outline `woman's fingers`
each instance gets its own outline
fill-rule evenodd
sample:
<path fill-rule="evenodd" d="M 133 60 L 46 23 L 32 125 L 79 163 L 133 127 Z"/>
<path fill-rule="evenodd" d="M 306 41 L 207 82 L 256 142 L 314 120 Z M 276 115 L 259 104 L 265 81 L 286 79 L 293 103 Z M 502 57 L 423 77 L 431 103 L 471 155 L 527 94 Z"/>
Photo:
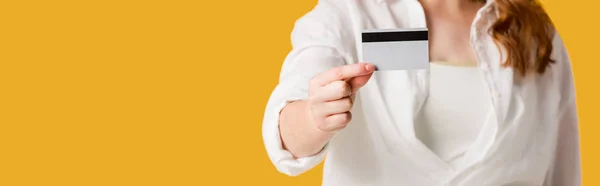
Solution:
<path fill-rule="evenodd" d="M 337 100 L 325 102 L 319 102 L 311 103 L 311 109 L 314 115 L 319 118 L 324 118 L 329 116 L 346 112 L 348 112 L 352 109 L 353 105 L 353 99 L 349 96 Z"/>
<path fill-rule="evenodd" d="M 324 126 L 322 126 L 321 130 L 326 131 L 336 131 L 345 128 L 347 124 L 351 121 L 353 115 L 349 112 L 346 112 L 342 113 L 336 114 L 326 117 L 325 120 Z"/>
<path fill-rule="evenodd" d="M 318 113 L 317 117 L 322 119 L 325 121 L 318 123 L 318 128 L 324 131 L 330 132 L 331 131 L 340 129 L 345 127 L 349 123 L 351 119 L 351 115 L 350 111 L 353 106 L 353 102 L 350 97 L 346 97 L 341 99 L 333 101 L 325 102 L 315 106 L 314 110 Z"/>
<path fill-rule="evenodd" d="M 350 111 L 352 109 L 353 105 L 353 101 L 350 97 L 346 97 L 338 100 L 332 101 L 331 101 L 323 103 L 322 109 L 326 115 L 326 116 L 333 115 Z"/>
<path fill-rule="evenodd" d="M 372 73 L 369 74 L 355 77 L 349 80 L 348 83 L 350 86 L 352 90 L 352 94 L 354 94 L 368 82 L 372 75 Z"/>
<path fill-rule="evenodd" d="M 366 75 L 355 77 L 346 81 L 335 81 L 325 86 L 318 89 L 315 95 L 314 99 L 320 101 L 328 101 L 340 99 L 354 94 L 362 87 L 368 82 L 372 75 L 372 73 Z"/>
<path fill-rule="evenodd" d="M 310 83 L 313 86 L 325 86 L 335 81 L 344 81 L 355 77 L 369 74 L 373 72 L 375 68 L 374 65 L 366 63 L 356 63 L 358 64 L 353 64 L 341 66 L 332 69 L 319 74 L 312 79 Z"/>
<path fill-rule="evenodd" d="M 336 100 L 349 96 L 352 92 L 352 87 L 345 81 L 335 81 L 323 87 L 319 88 L 313 98 L 316 101 L 326 102 L 334 100 Z"/>

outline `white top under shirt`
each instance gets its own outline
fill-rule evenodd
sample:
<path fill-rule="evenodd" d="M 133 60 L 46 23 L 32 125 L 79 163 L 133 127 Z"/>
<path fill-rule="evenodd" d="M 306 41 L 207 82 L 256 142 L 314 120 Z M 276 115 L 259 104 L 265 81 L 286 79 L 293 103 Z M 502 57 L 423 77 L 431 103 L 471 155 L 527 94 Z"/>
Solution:
<path fill-rule="evenodd" d="M 445 64 L 431 63 L 430 68 L 430 89 L 429 94 L 422 108 L 419 113 L 415 118 L 415 134 L 419 140 L 444 161 L 456 168 L 460 166 L 463 162 L 463 157 L 478 136 L 491 108 L 491 98 L 489 92 L 485 86 L 482 75 L 476 66 L 460 66 Z"/>

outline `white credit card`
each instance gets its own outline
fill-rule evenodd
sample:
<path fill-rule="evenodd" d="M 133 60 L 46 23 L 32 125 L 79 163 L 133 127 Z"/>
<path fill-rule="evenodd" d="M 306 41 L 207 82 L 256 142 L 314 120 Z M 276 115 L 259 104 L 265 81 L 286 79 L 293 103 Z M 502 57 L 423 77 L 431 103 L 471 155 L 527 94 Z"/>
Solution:
<path fill-rule="evenodd" d="M 406 70 L 429 69 L 429 57 L 428 30 L 425 28 L 411 28 L 409 29 L 392 29 L 366 30 L 362 32 L 362 54 L 363 58 L 361 62 L 371 63 L 375 65 L 377 71 L 395 70 Z"/>

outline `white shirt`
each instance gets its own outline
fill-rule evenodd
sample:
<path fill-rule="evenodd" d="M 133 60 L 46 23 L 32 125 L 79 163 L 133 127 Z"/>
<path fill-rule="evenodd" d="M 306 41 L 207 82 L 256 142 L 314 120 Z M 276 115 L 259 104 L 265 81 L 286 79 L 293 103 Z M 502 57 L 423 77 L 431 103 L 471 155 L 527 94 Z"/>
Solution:
<path fill-rule="evenodd" d="M 457 169 L 464 165 L 464 156 L 469 150 L 473 142 L 476 140 L 480 133 L 489 133 L 489 131 L 481 132 L 481 128 L 488 118 L 492 117 L 491 102 L 491 97 L 487 88 L 484 83 L 482 74 L 476 66 L 458 66 L 450 64 L 447 62 L 435 62 L 430 64 L 429 75 L 430 76 L 428 96 L 415 118 L 415 134 L 417 138 L 443 161 Z"/>
<path fill-rule="evenodd" d="M 336 66 L 361 62 L 361 30 L 366 29 L 419 28 L 426 27 L 424 10 L 417 0 L 320 0 L 316 7 L 297 21 L 291 36 L 293 48 L 283 63 L 279 83 L 273 92 L 267 104 L 263 121 L 263 133 L 264 143 L 270 159 L 280 172 L 294 177 L 318 165 L 325 157 L 323 179 L 323 186 L 411 186 L 415 185 L 432 186 L 442 185 L 481 186 L 521 185 L 534 186 L 577 186 L 581 184 L 578 123 L 573 76 L 569 57 L 560 37 L 556 34 L 553 41 L 554 49 L 551 57 L 557 61 L 543 74 L 518 78 L 511 68 L 501 68 L 500 50 L 487 32 L 489 25 L 497 19 L 491 0 L 478 12 L 472 26 L 471 43 L 478 57 L 478 64 L 490 93 L 493 116 L 483 124 L 480 137 L 476 139 L 464 157 L 463 167 L 455 168 L 441 160 L 415 137 L 414 126 L 415 115 L 428 96 L 429 72 L 423 70 L 376 72 L 365 86 L 358 92 L 352 112 L 354 117 L 347 127 L 336 134 L 318 155 L 296 159 L 283 148 L 278 128 L 279 111 L 290 101 L 307 98 L 308 81 L 316 74 Z"/>

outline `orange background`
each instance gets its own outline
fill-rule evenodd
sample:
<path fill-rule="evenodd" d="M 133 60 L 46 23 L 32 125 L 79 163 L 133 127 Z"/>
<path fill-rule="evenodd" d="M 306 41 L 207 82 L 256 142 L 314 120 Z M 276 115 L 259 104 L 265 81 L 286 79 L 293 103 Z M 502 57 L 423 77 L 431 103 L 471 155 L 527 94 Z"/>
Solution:
<path fill-rule="evenodd" d="M 7 1 L 0 2 L 0 185 L 254 185 L 320 185 L 322 165 L 302 176 L 291 178 L 278 173 L 269 161 L 263 146 L 261 134 L 261 122 L 265 104 L 276 83 L 281 65 L 290 47 L 289 37 L 294 21 L 313 7 L 317 0 L 288 1 L 278 0 L 132 1 L 105 0 L 101 1 Z M 600 185 L 600 178 L 593 173 L 600 165 L 594 143 L 600 141 L 599 129 L 600 117 L 592 112 L 600 102 L 596 79 L 600 65 L 596 62 L 600 40 L 598 1 L 584 1 L 544 0 L 544 4 L 564 39 L 572 57 L 575 74 L 581 123 L 585 185 Z"/>

